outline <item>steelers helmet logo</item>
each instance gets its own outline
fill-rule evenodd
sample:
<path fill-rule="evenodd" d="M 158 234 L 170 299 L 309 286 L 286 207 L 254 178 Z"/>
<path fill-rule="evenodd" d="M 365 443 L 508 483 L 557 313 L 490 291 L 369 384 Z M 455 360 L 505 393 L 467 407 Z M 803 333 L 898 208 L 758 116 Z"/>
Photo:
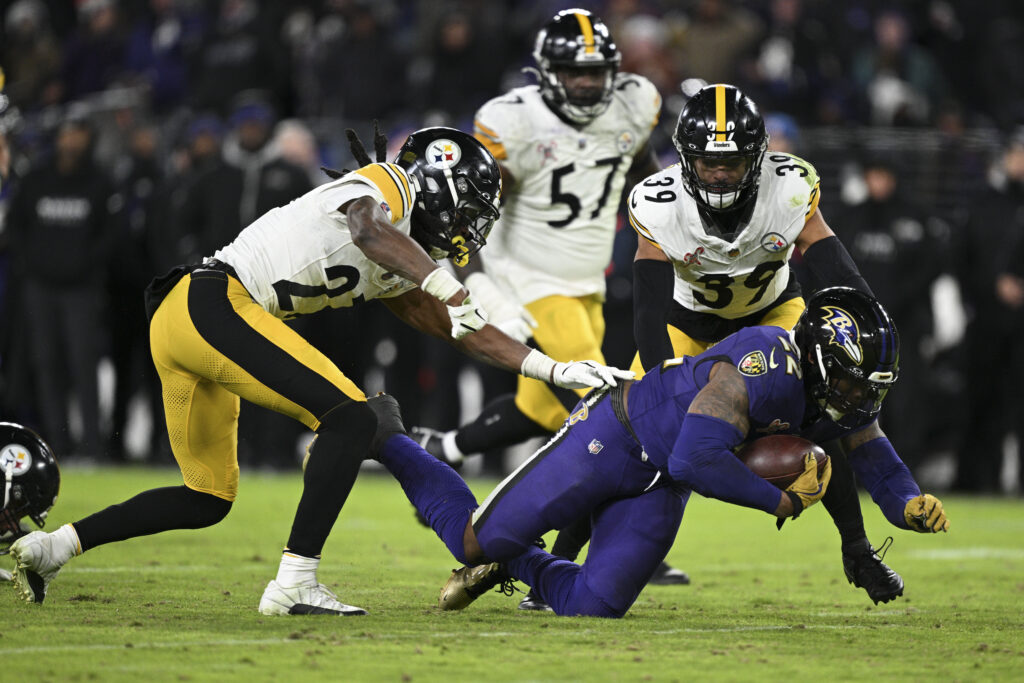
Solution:
<path fill-rule="evenodd" d="M 29 451 L 23 446 L 19 444 L 11 444 L 4 446 L 0 452 L 0 474 L 4 474 L 10 469 L 15 477 L 27 471 L 31 465 L 32 461 L 32 457 Z"/>
<path fill-rule="evenodd" d="M 451 140 L 442 138 L 434 141 L 429 144 L 426 151 L 426 158 L 431 167 L 441 169 L 450 169 L 456 166 L 461 159 L 462 153 L 460 146 Z"/>

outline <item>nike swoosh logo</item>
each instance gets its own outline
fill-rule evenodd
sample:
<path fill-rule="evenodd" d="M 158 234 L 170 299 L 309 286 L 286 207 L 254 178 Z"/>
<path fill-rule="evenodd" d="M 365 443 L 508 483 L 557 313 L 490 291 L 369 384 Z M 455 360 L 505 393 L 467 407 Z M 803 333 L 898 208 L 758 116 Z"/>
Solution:
<path fill-rule="evenodd" d="M 778 367 L 778 365 L 774 358 L 775 348 L 773 347 L 770 354 L 769 363 L 770 368 L 773 369 Z"/>

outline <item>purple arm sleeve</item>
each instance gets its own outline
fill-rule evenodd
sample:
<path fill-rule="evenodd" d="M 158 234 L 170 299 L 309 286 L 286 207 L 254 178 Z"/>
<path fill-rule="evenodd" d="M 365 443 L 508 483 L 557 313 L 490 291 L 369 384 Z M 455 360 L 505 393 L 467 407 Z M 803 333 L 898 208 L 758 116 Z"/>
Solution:
<path fill-rule="evenodd" d="M 743 441 L 743 434 L 734 425 L 715 417 L 694 413 L 687 413 L 667 463 L 670 477 L 687 485 L 699 494 L 774 514 L 780 502 L 780 490 L 755 474 L 734 455 L 732 449 Z"/>
<path fill-rule="evenodd" d="M 868 491 L 885 516 L 893 525 L 903 529 L 908 529 L 903 513 L 907 501 L 921 494 L 920 490 L 910 471 L 898 456 L 888 439 L 880 436 L 859 446 L 846 456 L 861 483 Z"/>

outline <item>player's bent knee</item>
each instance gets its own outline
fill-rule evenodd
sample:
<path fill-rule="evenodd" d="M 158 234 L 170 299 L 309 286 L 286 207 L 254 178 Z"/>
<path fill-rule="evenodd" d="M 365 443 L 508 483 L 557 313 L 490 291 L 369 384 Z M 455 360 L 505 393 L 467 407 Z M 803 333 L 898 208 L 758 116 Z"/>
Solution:
<path fill-rule="evenodd" d="M 372 457 L 378 457 L 380 450 L 388 439 L 397 434 L 407 434 L 402 418 L 400 406 L 394 397 L 386 393 L 382 393 L 367 399 L 367 405 L 374 413 L 377 419 L 377 425 L 371 446 Z"/>
<path fill-rule="evenodd" d="M 317 435 L 322 436 L 328 434 L 335 435 L 342 438 L 354 451 L 367 453 L 365 457 L 370 455 L 369 451 L 378 427 L 378 418 L 374 410 L 365 401 L 348 401 L 333 408 L 321 418 Z"/>
<path fill-rule="evenodd" d="M 184 487 L 188 501 L 187 505 L 182 507 L 182 510 L 188 509 L 188 518 L 181 520 L 183 528 L 199 529 L 215 525 L 226 517 L 232 506 L 232 502 L 218 496 L 203 492 L 196 491 Z"/>

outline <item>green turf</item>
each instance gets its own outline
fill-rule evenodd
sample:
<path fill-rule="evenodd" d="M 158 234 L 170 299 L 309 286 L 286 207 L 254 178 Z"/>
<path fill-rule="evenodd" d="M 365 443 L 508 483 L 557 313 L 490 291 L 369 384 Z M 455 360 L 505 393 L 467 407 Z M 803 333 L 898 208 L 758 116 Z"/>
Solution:
<path fill-rule="evenodd" d="M 327 546 L 320 576 L 347 602 L 368 608 L 369 617 L 263 617 L 255 610 L 264 585 L 273 576 L 300 489 L 299 475 L 243 475 L 240 496 L 227 520 L 211 530 L 181 531 L 95 549 L 70 563 L 52 585 L 44 606 L 21 604 L 10 590 L 0 601 L 0 681 L 151 680 L 246 681 L 635 680 L 1022 680 L 1024 671 L 1024 503 L 1013 499 L 946 498 L 953 531 L 936 537 L 899 532 L 887 559 L 907 580 L 905 597 L 877 607 L 843 578 L 836 534 L 824 510 L 817 507 L 778 533 L 769 516 L 694 496 L 669 561 L 691 573 L 695 583 L 687 587 L 648 587 L 625 619 L 566 618 L 516 611 L 516 599 L 489 593 L 462 613 L 440 613 L 433 605 L 454 563 L 436 537 L 418 525 L 396 482 L 380 474 L 363 474 Z M 51 516 L 50 529 L 145 488 L 178 483 L 176 470 L 111 470 L 65 469 L 60 499 Z M 869 533 L 877 545 L 891 531 L 876 507 L 864 500 Z M 494 482 L 476 481 L 473 490 L 484 495 Z"/>

